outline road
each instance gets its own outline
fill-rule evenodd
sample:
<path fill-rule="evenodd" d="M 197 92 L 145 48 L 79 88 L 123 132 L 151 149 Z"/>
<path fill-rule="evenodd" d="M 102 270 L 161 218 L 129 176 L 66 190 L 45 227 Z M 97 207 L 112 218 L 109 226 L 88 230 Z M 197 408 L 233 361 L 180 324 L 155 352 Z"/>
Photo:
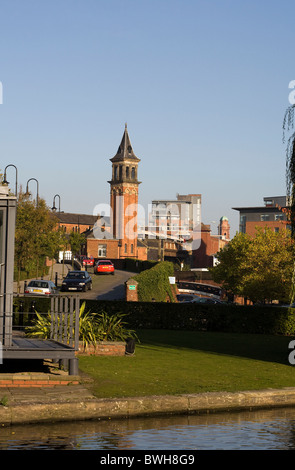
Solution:
<path fill-rule="evenodd" d="M 131 272 L 116 270 L 114 275 L 95 275 L 93 272 L 93 268 L 89 267 L 88 271 L 92 279 L 93 285 L 92 291 L 80 292 L 79 294 L 81 298 L 89 299 L 108 300 L 125 300 L 125 282 L 130 278 L 137 274 Z M 50 279 L 55 280 L 55 275 L 58 274 L 58 284 L 60 287 L 63 278 L 72 267 L 69 263 L 63 266 L 60 264 L 55 264 L 53 268 L 52 275 L 50 274 L 44 277 L 44 279 Z M 20 282 L 19 290 L 15 281 L 14 286 L 14 292 L 23 294 L 24 290 L 24 281 Z M 68 295 L 68 292 L 63 293 Z M 25 281 L 29 283 L 29 280 Z"/>
<path fill-rule="evenodd" d="M 88 272 L 92 278 L 92 290 L 81 293 L 81 298 L 89 299 L 108 300 L 125 300 L 125 282 L 135 274 L 131 272 L 116 270 L 114 275 L 97 275 L 93 274 L 93 268 L 88 268 Z"/>

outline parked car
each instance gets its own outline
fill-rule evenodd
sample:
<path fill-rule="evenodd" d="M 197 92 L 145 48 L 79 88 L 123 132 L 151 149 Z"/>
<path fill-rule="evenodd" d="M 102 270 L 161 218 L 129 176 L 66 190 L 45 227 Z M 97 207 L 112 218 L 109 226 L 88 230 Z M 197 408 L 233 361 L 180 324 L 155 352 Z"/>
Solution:
<path fill-rule="evenodd" d="M 82 261 L 83 266 L 94 266 L 94 258 L 92 257 L 84 257 Z"/>
<path fill-rule="evenodd" d="M 224 303 L 222 301 L 215 298 L 201 297 L 199 297 L 195 295 L 193 295 L 191 299 L 186 299 L 178 301 L 181 303 L 195 303 L 212 304 L 220 304 Z"/>
<path fill-rule="evenodd" d="M 178 302 L 182 303 L 186 302 L 190 302 L 197 298 L 199 299 L 199 297 L 198 297 L 193 294 L 178 294 L 177 297 Z"/>
<path fill-rule="evenodd" d="M 107 274 L 111 274 L 114 275 L 115 271 L 114 264 L 109 260 L 98 260 L 94 267 L 94 273 L 97 274 L 103 273 Z"/>
<path fill-rule="evenodd" d="M 224 303 L 222 301 L 215 298 L 212 298 L 202 297 L 197 300 L 193 300 L 193 302 L 203 303 L 208 304 L 220 304 Z"/>
<path fill-rule="evenodd" d="M 53 282 L 48 280 L 42 280 L 34 279 L 29 282 L 24 292 L 27 295 L 46 295 L 57 294 L 58 292 L 57 288 Z"/>
<path fill-rule="evenodd" d="M 76 270 L 78 271 L 69 271 L 67 275 L 62 282 L 61 291 L 84 291 L 92 289 L 92 281 L 91 277 L 87 271 L 82 271 Z"/>

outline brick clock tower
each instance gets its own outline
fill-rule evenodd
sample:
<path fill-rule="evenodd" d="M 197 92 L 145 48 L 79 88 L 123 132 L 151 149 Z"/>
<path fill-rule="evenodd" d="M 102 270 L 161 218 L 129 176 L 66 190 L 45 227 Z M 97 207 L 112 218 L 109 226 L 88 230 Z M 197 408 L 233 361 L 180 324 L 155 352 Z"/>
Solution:
<path fill-rule="evenodd" d="M 138 188 L 140 183 L 137 177 L 138 164 L 140 160 L 134 153 L 131 144 L 127 129 L 127 124 L 125 124 L 125 130 L 120 144 L 116 154 L 110 161 L 112 162 L 112 179 L 110 182 L 110 203 L 112 211 L 111 216 L 113 238 L 119 239 L 118 252 L 119 258 L 137 258 L 137 223 L 138 201 Z"/>

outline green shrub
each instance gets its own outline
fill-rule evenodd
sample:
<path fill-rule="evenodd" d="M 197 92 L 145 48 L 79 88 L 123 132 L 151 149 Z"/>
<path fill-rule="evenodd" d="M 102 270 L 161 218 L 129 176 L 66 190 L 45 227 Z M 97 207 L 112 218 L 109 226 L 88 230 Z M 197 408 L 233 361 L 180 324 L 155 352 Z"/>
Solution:
<path fill-rule="evenodd" d="M 104 312 L 107 316 L 120 315 L 124 316 L 126 329 L 138 330 L 143 329 L 164 329 L 242 333 L 285 335 L 295 335 L 295 309 L 273 306 L 243 306 L 227 304 L 172 303 L 162 302 L 141 302 L 109 301 L 85 299 L 85 309 L 94 313 L 98 316 Z M 45 299 L 38 299 L 36 310 L 40 312 L 48 312 L 50 305 L 46 304 Z M 30 307 L 29 299 L 15 298 L 15 308 L 18 309 L 20 301 L 26 300 L 25 307 Z"/>
<path fill-rule="evenodd" d="M 295 309 L 290 309 L 282 307 L 270 306 L 243 306 L 227 304 L 170 303 L 164 302 L 134 302 L 112 301 L 86 300 L 87 308 L 97 312 L 104 311 L 111 315 L 119 311 L 128 316 L 128 327 L 136 330 L 143 329 L 158 329 L 225 332 L 238 333 L 268 334 L 281 335 L 295 335 Z"/>
<path fill-rule="evenodd" d="M 103 313 L 94 314 L 96 321 L 97 328 L 96 332 L 96 336 L 97 340 L 102 341 L 125 341 L 130 338 L 137 338 L 135 331 L 126 327 L 127 323 L 123 321 L 123 317 L 127 315 L 121 313 L 109 315 L 105 312 L 101 312 Z"/>
<path fill-rule="evenodd" d="M 139 260 L 132 258 L 127 258 L 125 261 L 125 267 L 126 271 L 136 272 L 139 273 L 143 271 L 151 268 L 155 266 L 158 262 L 156 261 L 143 260 Z"/>
<path fill-rule="evenodd" d="M 156 301 L 157 302 L 164 302 L 167 300 L 167 296 L 172 303 L 174 300 L 171 286 L 169 282 L 169 277 L 174 276 L 174 265 L 170 262 L 165 261 L 157 264 L 150 269 L 144 271 L 134 277 L 134 278 L 138 283 L 138 300 L 142 302 Z"/>
<path fill-rule="evenodd" d="M 126 327 L 127 323 L 123 322 L 123 318 L 127 314 L 115 313 L 109 315 L 105 312 L 98 313 L 94 313 L 89 310 L 86 310 L 86 302 L 84 301 L 80 307 L 79 316 L 79 341 L 81 342 L 84 349 L 91 344 L 95 346 L 97 342 L 104 341 L 125 341 L 129 338 L 137 338 L 135 331 Z M 36 312 L 36 316 L 32 321 L 32 325 L 25 327 L 25 333 L 31 337 L 37 337 L 49 340 L 51 331 L 51 316 L 49 313 L 44 315 Z"/>

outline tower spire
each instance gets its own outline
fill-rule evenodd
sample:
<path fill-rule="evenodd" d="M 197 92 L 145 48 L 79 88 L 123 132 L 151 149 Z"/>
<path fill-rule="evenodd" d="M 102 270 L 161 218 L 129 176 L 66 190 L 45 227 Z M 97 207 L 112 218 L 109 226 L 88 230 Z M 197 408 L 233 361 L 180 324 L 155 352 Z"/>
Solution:
<path fill-rule="evenodd" d="M 120 243 L 118 247 L 119 258 L 137 257 L 137 210 L 134 216 L 134 209 L 138 204 L 138 187 L 140 183 L 137 178 L 138 163 L 141 161 L 134 153 L 131 144 L 127 129 L 127 123 L 125 123 L 124 133 L 116 155 L 109 160 L 112 162 L 112 178 L 110 182 L 110 203 L 112 210 L 112 220 L 113 234 L 114 238 L 119 239 Z"/>
<path fill-rule="evenodd" d="M 119 146 L 116 154 L 110 161 L 114 163 L 117 162 L 122 162 L 126 161 L 139 162 L 140 160 L 134 153 L 129 136 L 127 128 L 127 123 L 126 121 L 124 131 L 121 142 Z"/>

